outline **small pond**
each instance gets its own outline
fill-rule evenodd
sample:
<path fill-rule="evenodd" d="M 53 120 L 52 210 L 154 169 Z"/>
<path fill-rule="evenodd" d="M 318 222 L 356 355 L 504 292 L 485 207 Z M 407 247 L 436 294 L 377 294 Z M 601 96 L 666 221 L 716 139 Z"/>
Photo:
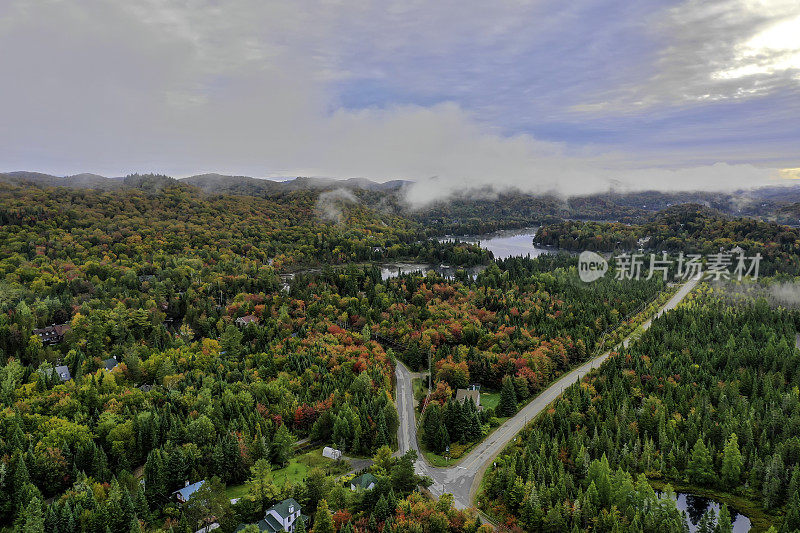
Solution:
<path fill-rule="evenodd" d="M 686 513 L 686 517 L 690 532 L 694 533 L 697 529 L 701 518 L 708 509 L 714 509 L 717 516 L 721 507 L 720 503 L 712 499 L 692 494 L 679 492 L 675 494 L 677 508 Z M 745 533 L 749 531 L 751 527 L 751 522 L 747 517 L 741 514 L 737 513 L 735 509 L 729 507 L 728 510 L 731 516 L 734 533 Z"/>

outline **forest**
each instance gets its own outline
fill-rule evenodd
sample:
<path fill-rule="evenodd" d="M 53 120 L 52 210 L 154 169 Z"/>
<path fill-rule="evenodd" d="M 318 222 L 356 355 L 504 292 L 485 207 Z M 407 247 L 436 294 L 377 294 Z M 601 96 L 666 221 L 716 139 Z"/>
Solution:
<path fill-rule="evenodd" d="M 707 254 L 729 251 L 738 245 L 749 257 L 760 253 L 764 259 L 761 263 L 763 274 L 768 275 L 779 273 L 797 275 L 800 271 L 800 232 L 797 228 L 750 218 L 734 218 L 712 209 L 694 203 L 670 207 L 656 214 L 647 223 L 629 224 L 614 222 L 586 222 L 567 220 L 543 226 L 536 235 L 535 242 L 568 250 L 580 251 L 587 250 L 607 252 L 614 251 L 629 251 L 641 248 L 647 250 Z"/>
<path fill-rule="evenodd" d="M 456 510 L 451 496 L 431 501 L 424 490 L 432 481 L 414 473 L 415 453 L 395 457 L 398 425 L 394 371 L 398 359 L 414 370 L 432 369 L 433 388 L 420 404 L 420 442 L 424 451 L 464 453 L 558 377 L 604 348 L 611 331 L 632 326 L 630 318 L 667 290 L 662 279 L 616 280 L 612 274 L 590 285 L 578 281 L 576 257 L 565 253 L 494 261 L 490 253 L 470 243 L 437 241 L 420 221 L 342 198 L 321 205 L 319 190 L 296 189 L 262 197 L 212 193 L 160 176 L 131 176 L 118 191 L 20 185 L 0 185 L 0 525 L 6 532 L 194 532 L 214 518 L 223 533 L 256 523 L 270 507 L 291 497 L 303 507 L 304 527 L 316 532 L 472 532 L 491 529 L 474 510 Z M 663 320 L 630 353 L 648 348 L 647 368 L 606 369 L 623 361 L 617 356 L 596 379 L 578 411 L 560 407 L 526 430 L 523 453 L 503 456 L 487 474 L 486 493 L 499 503 L 483 509 L 513 528 L 673 527 L 680 516 L 640 478 L 737 491 L 722 483 L 722 454 L 735 432 L 741 457 L 742 496 L 758 502 L 769 516 L 793 516 L 796 461 L 788 418 L 797 417 L 794 352 L 784 346 L 797 315 L 760 306 L 745 311 L 699 302 Z M 732 235 L 747 237 L 768 253 L 774 238 L 776 268 L 791 268 L 794 242 L 788 228 L 741 220 Z M 653 351 L 676 348 L 679 339 L 656 334 L 695 323 L 697 354 L 681 352 L 682 374 L 659 377 Z M 772 345 L 775 365 L 751 358 L 730 363 L 730 375 L 701 374 L 703 356 L 717 364 L 730 335 L 733 348 Z M 451 279 L 431 271 L 385 278 L 379 265 L 389 260 L 456 266 Z M 622 495 L 587 498 L 589 471 L 596 486 L 632 486 L 640 501 L 661 508 L 655 519 Z M 690 478 L 688 465 L 696 446 L 711 454 L 713 477 Z M 456 402 L 457 390 L 472 386 L 499 397 L 497 405 L 479 409 L 471 400 Z M 321 446 L 332 446 L 364 465 L 352 472 L 344 461 L 322 458 Z M 642 422 L 640 399 L 658 398 L 662 419 Z M 367 472 L 377 480 L 370 491 L 351 490 L 349 482 Z M 711 326 L 727 333 L 718 346 L 700 340 Z M 187 503 L 176 502 L 176 490 L 203 481 Z M 738 414 L 721 429 L 715 413 L 732 411 Z M 777 487 L 770 477 L 779 463 L 786 471 Z M 514 497 L 534 488 L 538 504 Z M 693 235 L 711 235 L 707 216 Z M 613 371 L 628 377 L 624 383 L 611 383 Z M 563 401 L 578 402 L 572 389 Z"/>
<path fill-rule="evenodd" d="M 656 320 L 640 340 L 613 356 L 599 371 L 570 388 L 524 432 L 520 442 L 506 451 L 486 479 L 484 509 L 505 518 L 507 526 L 528 531 L 592 530 L 597 531 L 682 531 L 683 524 L 672 500 L 657 496 L 649 482 L 658 481 L 668 493 L 670 484 L 742 497 L 764 512 L 762 521 L 780 531 L 794 531 L 800 527 L 800 367 L 795 339 L 800 323 L 798 311 L 771 307 L 766 300 L 732 303 L 724 293 L 705 287 L 684 305 Z M 730 531 L 730 513 L 707 518 L 706 523 L 716 531 Z"/>

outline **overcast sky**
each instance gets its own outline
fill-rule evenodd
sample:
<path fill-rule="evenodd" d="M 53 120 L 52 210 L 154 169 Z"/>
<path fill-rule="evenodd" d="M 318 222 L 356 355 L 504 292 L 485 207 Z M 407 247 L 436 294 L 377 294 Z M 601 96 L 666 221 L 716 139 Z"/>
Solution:
<path fill-rule="evenodd" d="M 590 192 L 610 187 L 723 189 L 778 182 L 800 165 L 800 6 L 797 0 L 600 1 L 590 0 L 515 2 L 428 1 L 378 2 L 358 1 L 322 2 L 246 0 L 109 1 L 2 0 L 0 8 L 0 170 L 34 170 L 62 175 L 87 172 L 111 175 L 153 171 L 178 176 L 214 172 L 262 177 L 303 175 L 418 180 L 412 199 L 421 200 L 476 185 L 519 186 L 531 191 Z"/>

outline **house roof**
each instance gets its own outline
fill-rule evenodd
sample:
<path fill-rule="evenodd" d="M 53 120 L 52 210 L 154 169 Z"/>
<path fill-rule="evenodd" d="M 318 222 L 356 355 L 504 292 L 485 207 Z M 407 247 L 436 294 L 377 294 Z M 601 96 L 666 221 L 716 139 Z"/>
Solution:
<path fill-rule="evenodd" d="M 475 390 L 458 389 L 456 393 L 456 400 L 462 402 L 468 398 L 472 398 L 473 402 L 478 406 L 480 402 L 480 391 Z"/>
<path fill-rule="evenodd" d="M 284 518 L 288 518 L 290 514 L 289 509 L 290 507 L 294 507 L 296 511 L 299 511 L 301 507 L 295 499 L 291 498 L 288 498 L 278 503 L 269 508 L 266 512 L 268 516 L 269 510 L 274 510 L 281 516 Z"/>
<path fill-rule="evenodd" d="M 372 483 L 377 483 L 377 478 L 372 474 L 368 472 L 361 475 L 353 479 L 351 483 L 356 486 L 366 489 Z"/>
<path fill-rule="evenodd" d="M 205 480 L 202 480 L 195 483 L 188 485 L 177 490 L 172 493 L 174 495 L 178 495 L 184 500 L 182 501 L 187 501 L 191 496 L 195 492 L 204 484 Z"/>
<path fill-rule="evenodd" d="M 105 369 L 110 371 L 114 368 L 119 364 L 117 360 L 116 359 L 112 357 L 103 361 L 103 366 L 104 364 Z"/>
<path fill-rule="evenodd" d="M 52 377 L 58 376 L 60 380 L 64 382 L 68 381 L 72 379 L 69 369 L 66 365 L 61 365 L 53 367 L 46 372 L 43 370 L 39 371 L 44 375 Z"/>
<path fill-rule="evenodd" d="M 257 317 L 253 315 L 247 315 L 236 319 L 237 324 L 238 323 L 245 323 L 245 324 L 253 322 L 257 322 Z"/>

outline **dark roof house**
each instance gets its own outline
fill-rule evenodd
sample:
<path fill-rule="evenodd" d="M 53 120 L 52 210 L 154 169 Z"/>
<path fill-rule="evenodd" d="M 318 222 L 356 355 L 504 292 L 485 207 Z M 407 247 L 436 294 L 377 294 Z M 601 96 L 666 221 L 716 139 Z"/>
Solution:
<path fill-rule="evenodd" d="M 56 344 L 62 342 L 66 332 L 70 330 L 70 324 L 54 324 L 44 328 L 34 329 L 33 333 L 39 337 L 44 344 Z"/>
<path fill-rule="evenodd" d="M 103 365 L 106 370 L 111 371 L 116 367 L 119 363 L 115 355 L 114 357 L 107 359 L 103 361 Z"/>
<path fill-rule="evenodd" d="M 351 480 L 351 490 L 370 490 L 374 487 L 378 480 L 373 474 L 369 473 L 365 473 Z"/>
<path fill-rule="evenodd" d="M 292 498 L 289 498 L 270 507 L 265 513 L 265 517 L 257 523 L 259 530 L 270 533 L 277 533 L 284 531 L 291 533 L 295 530 L 298 518 L 305 521 L 307 517 L 301 514 L 301 508 L 297 501 Z M 241 525 L 237 530 L 243 529 L 245 525 Z"/>

